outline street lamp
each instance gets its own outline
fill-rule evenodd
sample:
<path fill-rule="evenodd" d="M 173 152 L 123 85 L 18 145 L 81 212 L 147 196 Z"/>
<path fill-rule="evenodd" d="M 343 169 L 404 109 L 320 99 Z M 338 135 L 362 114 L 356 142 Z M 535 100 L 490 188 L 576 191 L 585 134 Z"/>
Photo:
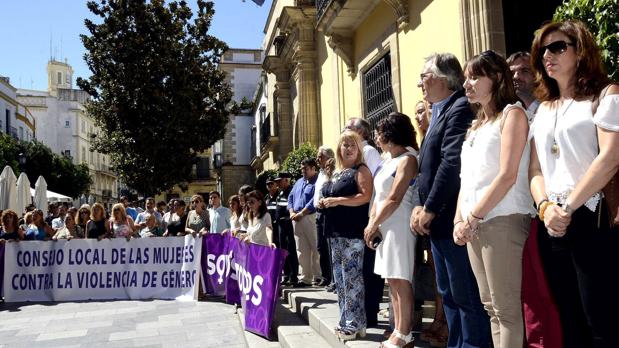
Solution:
<path fill-rule="evenodd" d="M 18 156 L 18 168 L 20 172 L 21 173 L 25 171 L 26 160 L 26 156 L 25 154 L 20 152 Z"/>

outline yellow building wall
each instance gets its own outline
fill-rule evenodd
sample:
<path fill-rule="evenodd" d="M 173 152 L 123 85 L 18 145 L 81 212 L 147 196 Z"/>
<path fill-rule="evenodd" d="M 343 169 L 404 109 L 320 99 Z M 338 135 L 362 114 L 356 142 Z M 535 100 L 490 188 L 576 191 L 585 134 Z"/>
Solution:
<path fill-rule="evenodd" d="M 402 112 L 412 117 L 414 113 L 415 104 L 422 99 L 421 89 L 417 85 L 424 62 L 424 58 L 436 52 L 441 53 L 446 52 L 453 53 L 464 65 L 462 44 L 463 38 L 460 22 L 459 2 L 455 0 L 437 0 L 428 4 L 423 1 L 409 0 L 410 26 L 412 30 L 399 31 L 400 65 L 402 96 Z"/>
<path fill-rule="evenodd" d="M 349 76 L 346 65 L 325 42 L 324 36 L 317 34 L 317 62 L 321 107 L 323 144 L 334 147 L 339 134 L 348 118 L 364 116 L 362 80 L 364 69 L 368 68 L 387 50 L 391 52 L 392 78 L 394 85 L 394 93 L 398 106 L 398 110 L 412 117 L 416 102 L 422 98 L 421 90 L 417 86 L 425 57 L 436 52 L 449 52 L 455 54 L 463 64 L 462 33 L 460 25 L 459 3 L 455 0 L 443 0 L 427 1 L 409 0 L 410 25 L 402 29 L 398 29 L 394 10 L 384 2 L 380 2 L 355 31 L 353 43 L 354 61 L 357 74 L 353 77 Z M 338 105 L 336 113 L 333 104 Z"/>

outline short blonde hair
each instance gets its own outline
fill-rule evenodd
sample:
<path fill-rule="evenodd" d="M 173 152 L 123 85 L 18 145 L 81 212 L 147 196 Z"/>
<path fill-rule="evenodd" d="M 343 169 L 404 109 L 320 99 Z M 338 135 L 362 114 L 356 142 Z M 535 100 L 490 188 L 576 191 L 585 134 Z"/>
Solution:
<path fill-rule="evenodd" d="M 354 163 L 355 166 L 365 162 L 363 155 L 363 147 L 361 137 L 355 132 L 351 130 L 345 130 L 340 136 L 338 141 L 337 146 L 335 153 L 337 162 L 337 168 L 339 169 L 343 168 L 343 158 L 341 152 L 341 147 L 343 143 L 350 142 L 354 142 L 357 147 L 358 151 L 357 157 Z"/>

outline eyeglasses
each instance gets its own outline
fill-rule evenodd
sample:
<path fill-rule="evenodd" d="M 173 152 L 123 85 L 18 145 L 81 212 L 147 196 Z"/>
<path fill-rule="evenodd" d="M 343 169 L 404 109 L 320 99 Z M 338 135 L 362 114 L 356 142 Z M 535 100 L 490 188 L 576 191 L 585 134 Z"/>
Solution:
<path fill-rule="evenodd" d="M 80 214 L 87 214 L 90 212 L 86 211 L 81 211 Z"/>
<path fill-rule="evenodd" d="M 195 204 L 201 202 L 198 200 L 194 200 L 190 202 L 193 203 Z"/>
<path fill-rule="evenodd" d="M 561 40 L 557 41 L 555 41 L 545 46 L 541 46 L 539 51 L 543 54 L 548 50 L 553 54 L 561 54 L 565 52 L 567 50 L 568 46 L 575 46 L 575 44 Z"/>
<path fill-rule="evenodd" d="M 424 81 L 424 79 L 428 76 L 432 74 L 432 72 L 424 72 L 426 73 L 421 73 L 420 76 L 420 80 L 423 81 Z"/>

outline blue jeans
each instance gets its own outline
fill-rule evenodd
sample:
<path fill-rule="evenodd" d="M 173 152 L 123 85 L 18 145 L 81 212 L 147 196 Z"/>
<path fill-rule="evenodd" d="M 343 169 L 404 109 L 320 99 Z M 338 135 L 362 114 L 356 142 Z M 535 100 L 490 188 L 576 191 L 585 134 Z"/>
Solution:
<path fill-rule="evenodd" d="M 338 296 L 339 312 L 340 316 L 339 327 L 347 330 L 356 331 L 367 326 L 364 301 L 365 297 L 363 274 L 363 259 L 365 243 L 362 239 L 339 238 L 331 238 L 333 274 L 336 290 Z"/>
<path fill-rule="evenodd" d="M 436 272 L 437 289 L 442 297 L 445 315 L 447 320 L 449 331 L 448 347 L 466 348 L 473 347 L 488 347 L 491 339 L 489 318 L 481 302 L 477 284 L 469 260 L 466 246 L 459 246 L 449 239 L 432 239 L 431 243 Z"/>

